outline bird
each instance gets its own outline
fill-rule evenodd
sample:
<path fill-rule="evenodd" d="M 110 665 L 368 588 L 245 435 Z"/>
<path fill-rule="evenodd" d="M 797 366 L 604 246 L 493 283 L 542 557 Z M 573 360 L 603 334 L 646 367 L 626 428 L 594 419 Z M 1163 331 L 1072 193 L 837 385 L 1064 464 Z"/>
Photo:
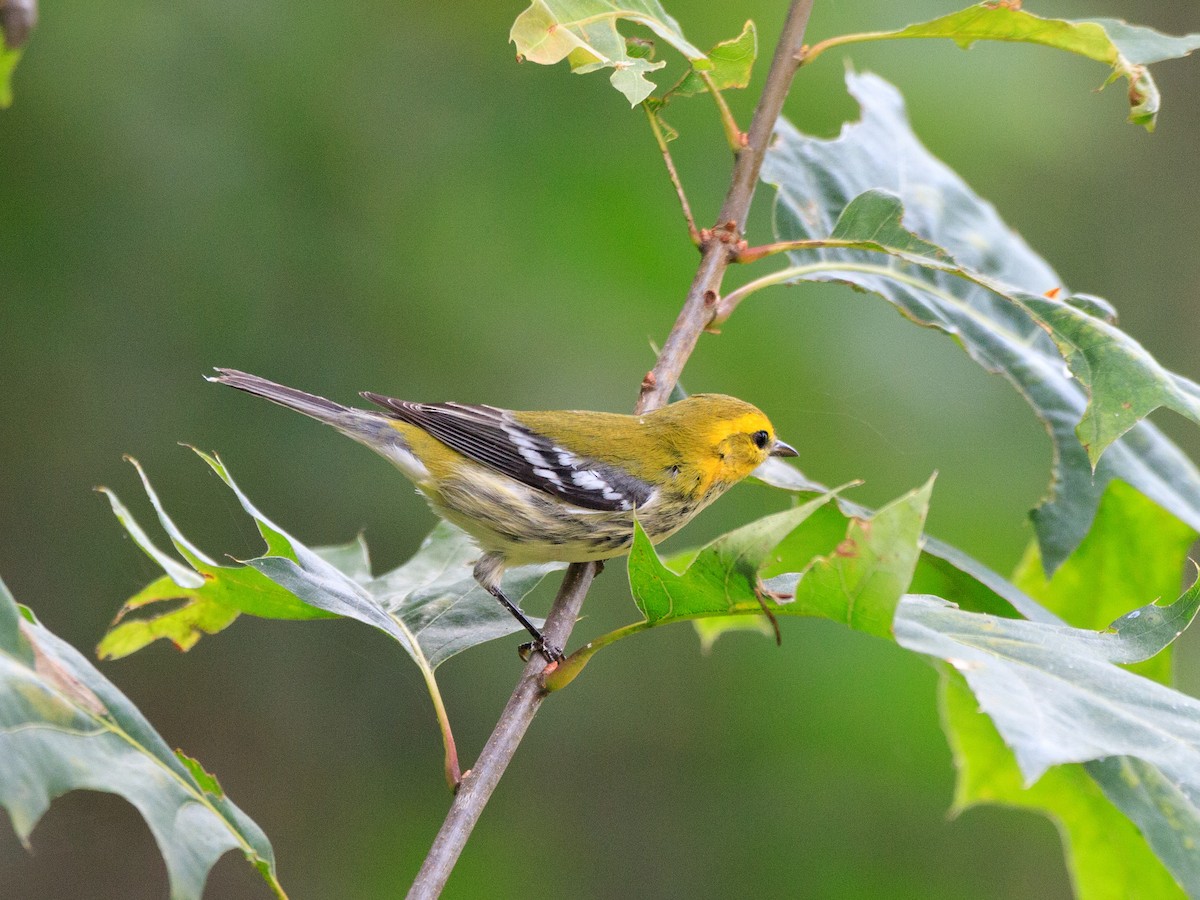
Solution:
<path fill-rule="evenodd" d="M 390 460 L 416 487 L 437 514 L 468 533 L 482 550 L 472 575 L 533 636 L 530 648 L 554 663 L 564 656 L 502 590 L 501 577 L 506 568 L 534 563 L 602 561 L 626 553 L 632 544 L 635 518 L 653 544 L 664 540 L 770 457 L 793 457 L 798 451 L 778 438 L 767 416 L 750 403 L 722 394 L 696 394 L 640 416 L 591 411 L 515 411 L 484 405 L 409 402 L 367 391 L 360 394 L 380 410 L 351 407 L 235 369 L 217 368 L 207 379 L 269 400 L 331 426 Z"/>

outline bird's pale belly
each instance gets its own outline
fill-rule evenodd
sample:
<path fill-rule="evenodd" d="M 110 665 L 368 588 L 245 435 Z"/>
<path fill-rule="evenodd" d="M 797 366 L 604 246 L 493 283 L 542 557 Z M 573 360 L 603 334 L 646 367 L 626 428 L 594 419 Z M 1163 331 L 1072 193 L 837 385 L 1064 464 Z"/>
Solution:
<path fill-rule="evenodd" d="M 549 561 L 578 562 L 607 559 L 627 552 L 632 542 L 635 517 L 654 544 L 681 529 L 691 518 L 724 491 L 715 488 L 699 499 L 666 503 L 657 495 L 641 508 L 633 510 L 593 510 L 572 505 L 504 476 L 475 468 L 467 477 L 444 480 L 435 490 L 420 486 L 436 512 L 474 537 L 484 551 L 502 554 L 510 566 Z"/>

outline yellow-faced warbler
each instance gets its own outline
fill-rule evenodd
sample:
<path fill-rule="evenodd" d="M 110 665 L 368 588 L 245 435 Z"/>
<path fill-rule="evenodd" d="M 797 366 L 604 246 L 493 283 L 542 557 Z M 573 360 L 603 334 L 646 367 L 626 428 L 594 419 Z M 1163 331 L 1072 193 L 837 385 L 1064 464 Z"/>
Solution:
<path fill-rule="evenodd" d="M 653 543 L 659 542 L 682 528 L 692 517 L 771 456 L 796 456 L 796 450 L 776 438 L 771 422 L 754 406 L 729 396 L 702 393 L 640 416 L 587 411 L 512 411 L 481 405 L 406 402 L 366 391 L 361 394 L 384 411 L 356 409 L 236 370 L 219 369 L 210 379 L 268 399 L 330 425 L 389 459 L 424 494 L 434 511 L 471 535 L 484 552 L 472 571 L 477 582 L 500 601 L 534 638 L 534 647 L 551 660 L 562 658 L 560 649 L 547 646 L 540 631 L 501 590 L 501 573 L 508 566 L 550 561 L 581 562 L 607 559 L 625 553 L 631 545 L 635 517 Z"/>

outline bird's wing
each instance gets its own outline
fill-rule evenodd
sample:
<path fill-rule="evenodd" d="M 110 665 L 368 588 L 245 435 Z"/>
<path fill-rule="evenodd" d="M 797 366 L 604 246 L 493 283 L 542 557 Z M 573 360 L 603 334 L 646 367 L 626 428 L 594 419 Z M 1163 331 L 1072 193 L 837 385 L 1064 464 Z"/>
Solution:
<path fill-rule="evenodd" d="M 420 428 L 443 443 L 467 457 L 525 484 L 584 508 L 608 511 L 627 510 L 646 505 L 655 491 L 652 485 L 620 469 L 574 453 L 522 424 L 508 411 L 488 406 L 451 403 L 427 404 L 404 401 L 365 391 L 362 396 L 387 410 L 396 418 Z"/>

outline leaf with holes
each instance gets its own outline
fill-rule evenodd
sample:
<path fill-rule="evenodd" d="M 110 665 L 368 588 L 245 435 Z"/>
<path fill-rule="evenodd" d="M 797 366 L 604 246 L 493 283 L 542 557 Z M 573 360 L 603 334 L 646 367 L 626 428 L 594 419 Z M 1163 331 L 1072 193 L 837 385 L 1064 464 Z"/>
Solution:
<path fill-rule="evenodd" d="M 618 23 L 623 20 L 645 27 L 679 51 L 696 70 L 708 70 L 713 66 L 703 52 L 686 40 L 677 24 L 656 0 L 639 0 L 618 4 L 604 0 L 536 0 L 514 20 L 509 40 L 515 44 L 519 58 L 549 66 L 566 59 L 575 73 L 582 74 L 607 68 L 614 69 L 609 81 L 635 106 L 646 99 L 656 87 L 645 75 L 666 65 L 665 61 L 653 61 L 640 49 L 631 53 L 627 40 L 618 30 Z"/>

